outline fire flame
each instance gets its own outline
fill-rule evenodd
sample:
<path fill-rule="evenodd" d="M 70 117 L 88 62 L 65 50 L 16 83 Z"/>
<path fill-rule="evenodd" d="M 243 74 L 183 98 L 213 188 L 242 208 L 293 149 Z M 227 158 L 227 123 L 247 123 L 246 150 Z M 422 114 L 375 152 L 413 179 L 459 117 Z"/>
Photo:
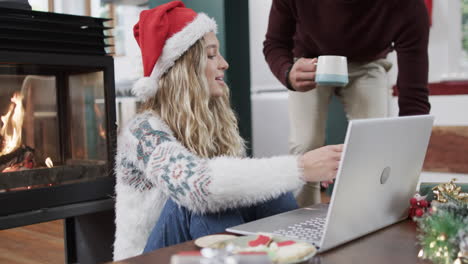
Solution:
<path fill-rule="evenodd" d="M 98 128 L 98 132 L 99 136 L 103 139 L 106 139 L 106 131 L 103 126 L 102 122 L 99 122 Z M 97 104 L 94 104 L 94 109 L 96 116 L 100 119 L 98 120 L 102 120 L 103 114 L 102 112 L 99 108 Z"/>
<path fill-rule="evenodd" d="M 1 120 L 3 124 L 0 131 L 0 135 L 4 141 L 3 147 L 0 151 L 0 156 L 10 153 L 16 149 L 21 145 L 22 130 L 22 126 L 24 117 L 24 110 L 22 102 L 23 96 L 19 93 L 15 93 L 11 99 L 11 102 L 9 110 L 4 116 L 1 116 Z"/>
<path fill-rule="evenodd" d="M 48 168 L 52 168 L 54 166 L 52 161 L 50 157 L 48 157 L 45 159 L 45 163 Z"/>

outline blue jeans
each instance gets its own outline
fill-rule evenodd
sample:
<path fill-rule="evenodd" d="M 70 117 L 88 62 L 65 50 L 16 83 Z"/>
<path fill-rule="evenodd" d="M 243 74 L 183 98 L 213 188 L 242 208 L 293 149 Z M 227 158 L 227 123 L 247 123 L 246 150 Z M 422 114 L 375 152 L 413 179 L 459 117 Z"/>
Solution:
<path fill-rule="evenodd" d="M 143 253 L 195 239 L 207 235 L 224 232 L 226 228 L 252 221 L 288 211 L 298 208 L 296 201 L 292 193 L 286 193 L 272 200 L 252 206 L 226 210 L 220 213 L 202 214 L 193 213 L 184 207 L 180 207 L 169 198 L 166 203 L 157 222 L 152 231 L 148 239 Z"/>

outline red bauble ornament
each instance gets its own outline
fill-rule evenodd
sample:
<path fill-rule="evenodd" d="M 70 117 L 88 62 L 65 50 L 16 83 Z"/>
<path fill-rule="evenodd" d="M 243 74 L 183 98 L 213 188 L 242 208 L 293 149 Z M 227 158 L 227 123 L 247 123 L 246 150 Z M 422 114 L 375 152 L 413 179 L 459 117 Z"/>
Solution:
<path fill-rule="evenodd" d="M 419 201 L 421 207 L 426 207 L 424 208 L 428 207 L 428 202 L 426 200 L 423 200 Z"/>
<path fill-rule="evenodd" d="M 409 217 L 411 218 L 422 217 L 426 211 L 429 205 L 429 204 L 425 199 L 426 196 L 422 196 L 418 193 L 416 193 L 415 196 L 410 199 Z"/>
<path fill-rule="evenodd" d="M 421 217 L 424 213 L 423 209 L 419 208 L 418 207 L 415 211 L 415 216 L 417 217 Z"/>

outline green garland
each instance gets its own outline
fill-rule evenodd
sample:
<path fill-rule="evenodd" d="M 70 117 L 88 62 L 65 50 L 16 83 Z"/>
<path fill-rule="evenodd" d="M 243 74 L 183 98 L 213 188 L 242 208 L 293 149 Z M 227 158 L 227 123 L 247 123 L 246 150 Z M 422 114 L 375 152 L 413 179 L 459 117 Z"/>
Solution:
<path fill-rule="evenodd" d="M 420 218 L 416 220 L 418 224 L 418 231 L 421 233 L 417 236 L 422 249 L 420 252 L 419 257 L 430 260 L 434 263 L 441 264 L 447 264 L 458 263 L 463 264 L 468 263 L 468 202 L 459 200 L 452 196 L 446 193 L 441 194 L 447 199 L 448 203 L 441 203 L 433 200 L 432 204 L 431 211 Z"/>

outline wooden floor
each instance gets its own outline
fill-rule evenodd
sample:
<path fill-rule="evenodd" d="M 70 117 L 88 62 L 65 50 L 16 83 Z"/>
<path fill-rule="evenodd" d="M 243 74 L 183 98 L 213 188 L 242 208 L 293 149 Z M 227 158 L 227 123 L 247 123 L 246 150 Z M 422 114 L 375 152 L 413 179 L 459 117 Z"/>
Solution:
<path fill-rule="evenodd" d="M 0 231 L 0 263 L 17 264 L 40 264 L 45 263 L 49 264 L 65 262 L 63 232 L 63 221 L 60 220 L 10 229 Z M 329 197 L 322 192 L 322 202 L 329 202 Z"/>
<path fill-rule="evenodd" d="M 0 231 L 0 263 L 18 264 L 61 263 L 65 262 L 64 250 L 63 227 L 63 219 L 55 221 L 32 225 Z"/>

